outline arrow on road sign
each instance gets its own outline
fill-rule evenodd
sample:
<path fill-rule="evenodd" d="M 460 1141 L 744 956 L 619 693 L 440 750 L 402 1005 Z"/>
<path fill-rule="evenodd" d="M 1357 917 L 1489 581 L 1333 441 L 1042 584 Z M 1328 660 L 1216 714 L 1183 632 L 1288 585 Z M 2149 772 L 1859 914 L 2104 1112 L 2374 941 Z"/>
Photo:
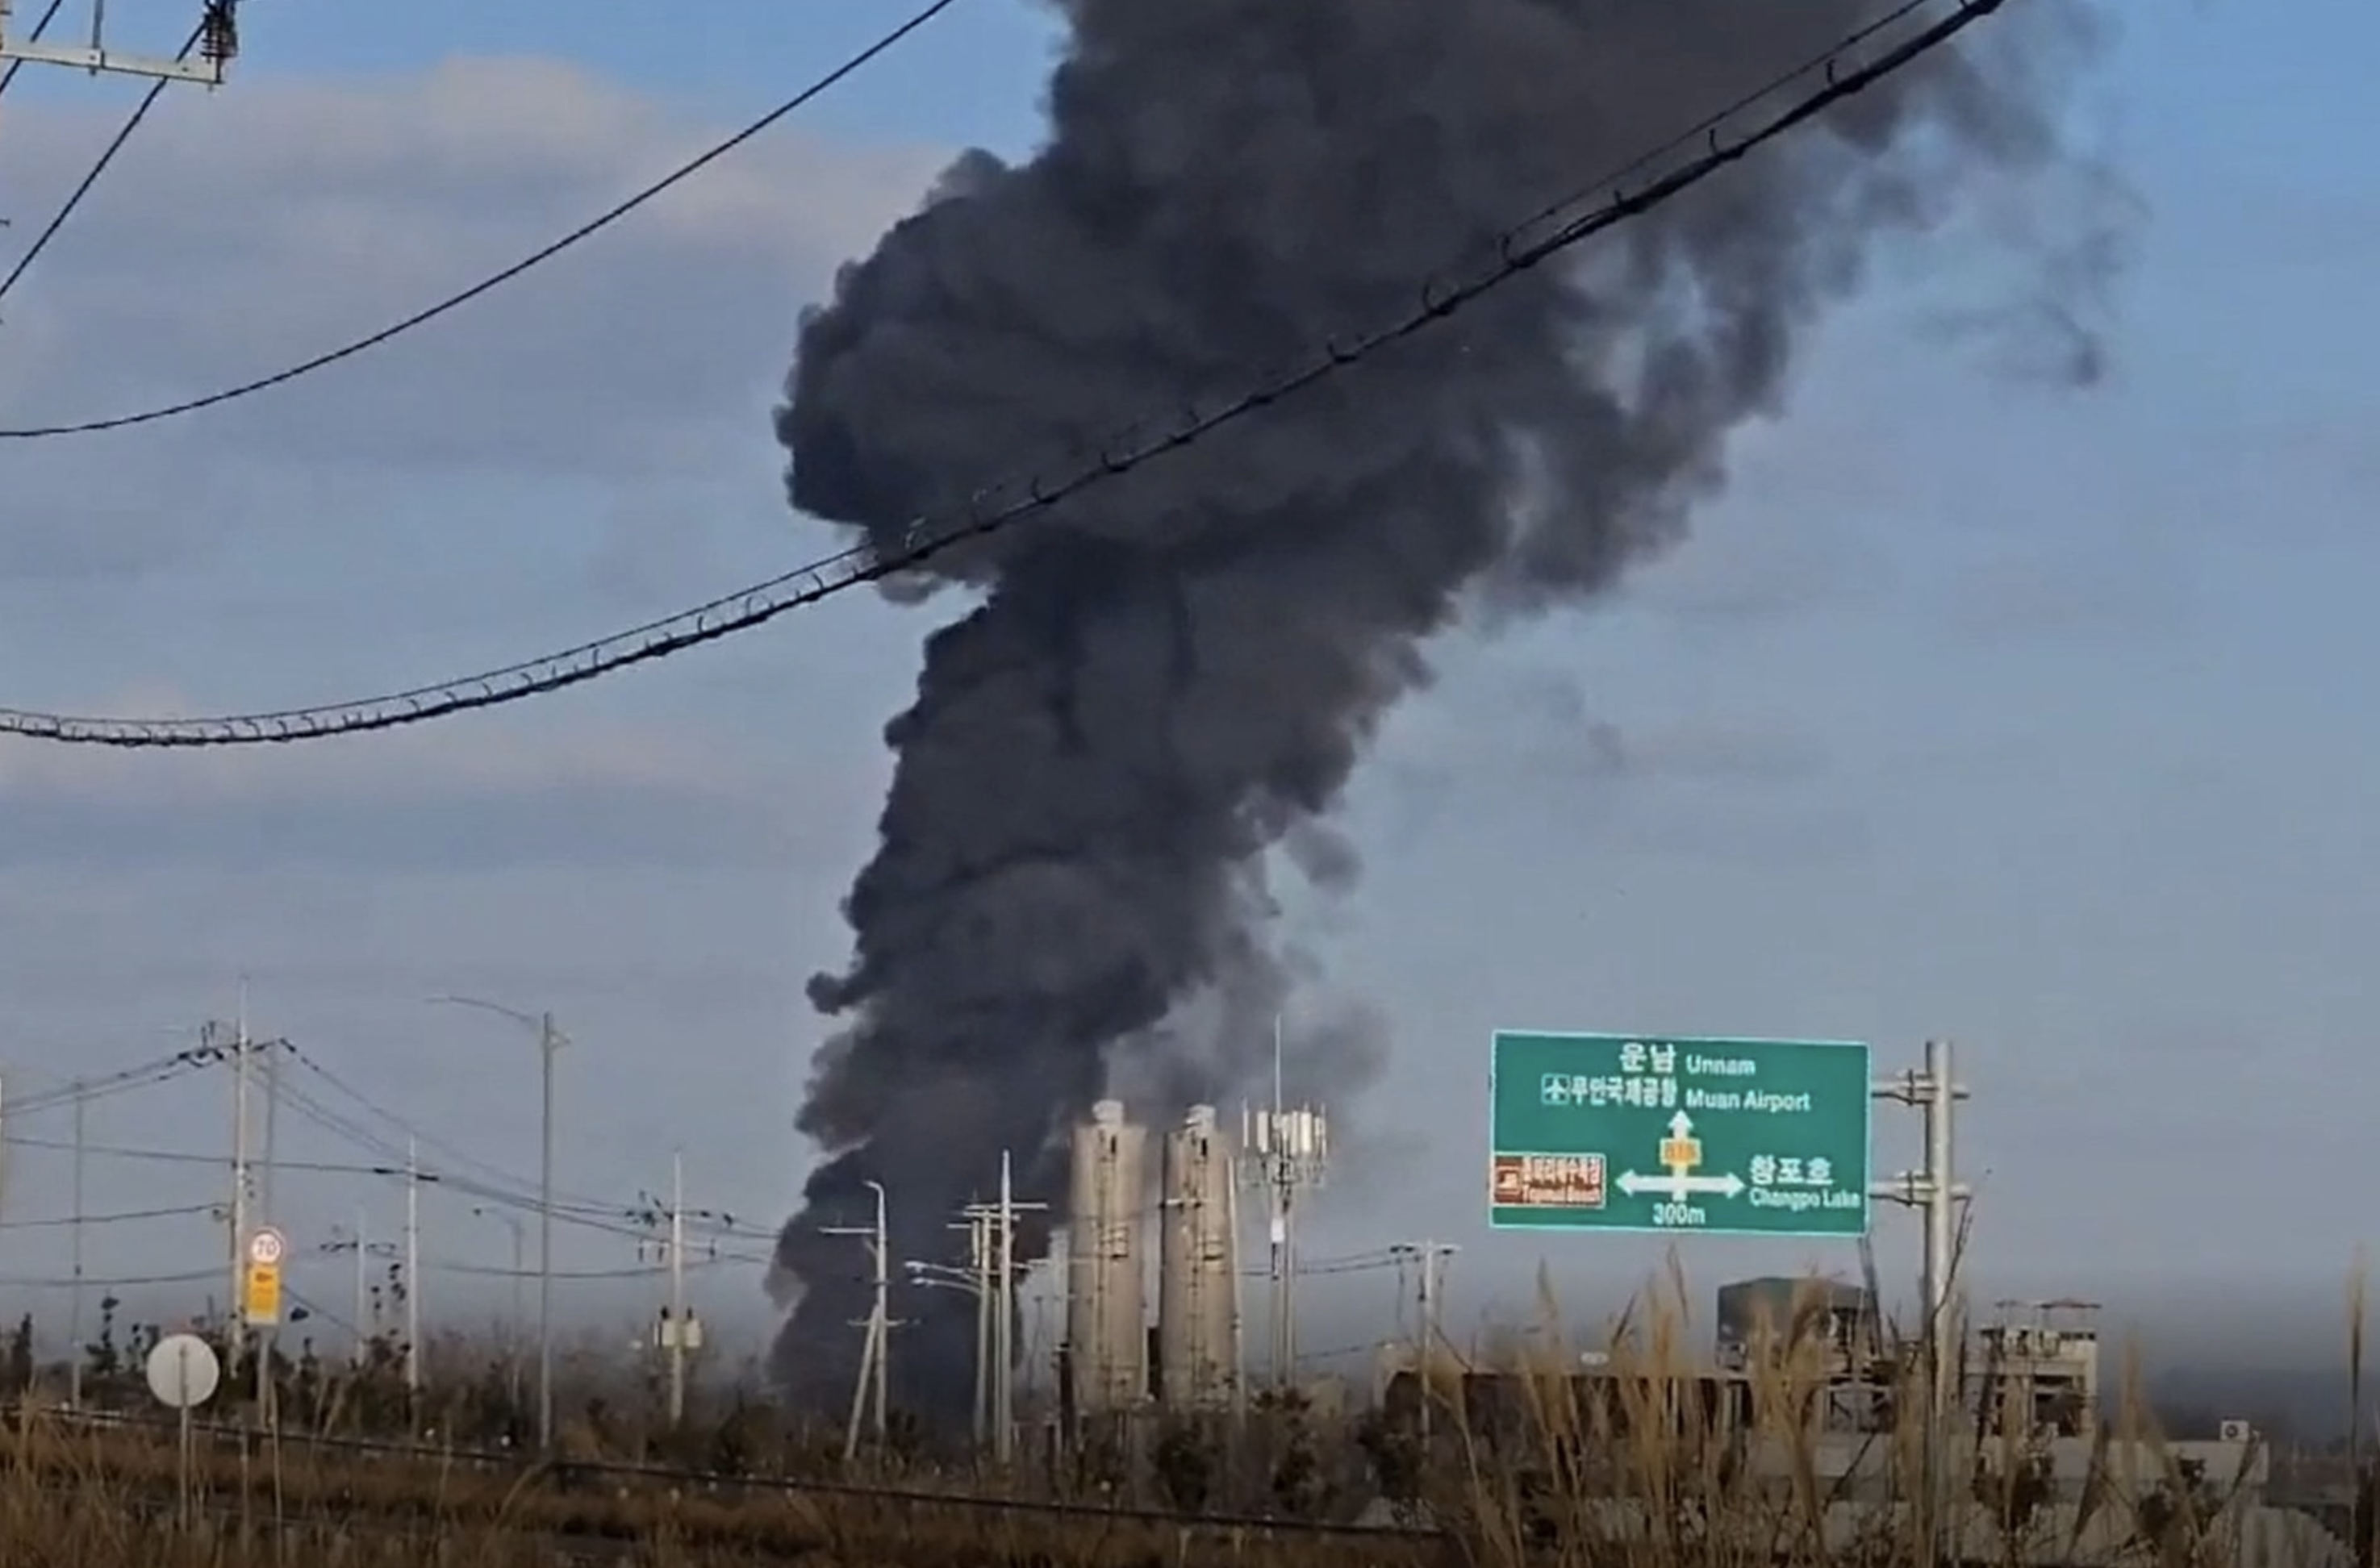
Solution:
<path fill-rule="evenodd" d="M 1621 1174 L 1615 1185 L 1631 1197 L 1648 1193 L 1678 1203 L 1694 1195 L 1739 1196 L 1744 1189 L 1745 1183 L 1736 1174 L 1696 1175 L 1694 1168 L 1701 1160 L 1701 1142 L 1692 1138 L 1694 1122 L 1682 1107 L 1667 1123 L 1670 1137 L 1661 1144 L 1661 1158 L 1668 1170 L 1666 1176 L 1645 1176 L 1632 1170 Z"/>
<path fill-rule="evenodd" d="M 1649 1194 L 1680 1202 L 1694 1195 L 1740 1196 L 1745 1188 L 1741 1177 L 1732 1173 L 1722 1175 L 1694 1175 L 1675 1170 L 1665 1176 L 1646 1176 L 1631 1170 L 1622 1173 L 1616 1180 L 1616 1186 L 1631 1196 Z"/>

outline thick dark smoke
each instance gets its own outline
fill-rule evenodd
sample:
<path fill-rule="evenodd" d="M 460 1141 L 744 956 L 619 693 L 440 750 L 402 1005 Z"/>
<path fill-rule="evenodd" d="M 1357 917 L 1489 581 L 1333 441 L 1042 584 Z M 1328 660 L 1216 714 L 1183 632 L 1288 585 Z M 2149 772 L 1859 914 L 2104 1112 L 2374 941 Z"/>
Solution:
<path fill-rule="evenodd" d="M 781 1242 L 780 1263 L 806 1286 L 775 1357 L 795 1399 L 845 1400 L 867 1295 L 861 1249 L 817 1227 L 866 1223 L 871 1179 L 890 1188 L 896 1252 L 945 1256 L 951 1211 L 990 1188 L 1002 1148 L 1016 1150 L 1024 1196 L 1059 1204 L 1064 1160 L 1051 1135 L 1101 1092 L 1111 1063 L 1168 1055 L 1193 1005 L 1261 1017 L 1286 983 L 1262 866 L 1277 845 L 1311 878 L 1349 887 L 1354 857 L 1322 828 L 1386 711 L 1430 678 L 1423 649 L 1470 602 L 1500 616 L 1588 597 L 1668 542 L 1721 482 L 1729 432 L 1779 406 L 1796 340 L 1859 280 L 1864 251 L 1880 234 L 1935 223 L 1966 178 L 2052 167 L 2060 156 L 2038 59 L 2005 73 L 1945 50 L 1645 219 L 1592 243 L 1570 271 L 1516 281 L 1435 329 L 1183 453 L 933 563 L 904 597 L 956 581 L 980 601 L 928 639 L 917 700 L 885 732 L 899 759 L 875 854 L 846 900 L 856 956 L 810 993 L 844 1028 L 824 1052 L 798 1125 L 832 1152 Z M 970 151 L 806 321 L 780 430 L 795 505 L 889 545 L 908 522 L 1038 464 L 1067 469 L 1126 421 L 1225 398 L 1336 332 L 1374 329 L 1412 310 L 1420 281 L 1842 37 L 1871 14 L 1869 0 L 1070 0 L 1045 149 L 1021 165 Z M 973 1328 L 964 1298 L 923 1290 L 904 1298 L 896 1376 L 912 1404 L 965 1402 Z M 2028 0 L 1995 27 L 2043 39 L 2056 0 Z M 1224 1054 L 1206 1076 L 1242 1070 L 1268 1042 L 1245 1027 Z"/>

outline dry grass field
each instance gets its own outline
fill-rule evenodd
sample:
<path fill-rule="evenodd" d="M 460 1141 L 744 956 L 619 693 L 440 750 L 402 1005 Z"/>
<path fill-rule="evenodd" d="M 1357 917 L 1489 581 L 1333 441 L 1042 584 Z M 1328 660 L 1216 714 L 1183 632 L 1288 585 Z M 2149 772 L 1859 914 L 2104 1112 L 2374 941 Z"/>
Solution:
<path fill-rule="evenodd" d="M 2036 1435 L 1974 1416 L 1929 1448 L 1910 1423 L 1898 1431 L 1818 1441 L 1809 1416 L 1821 1395 L 1820 1347 L 1809 1345 L 1762 1362 L 1724 1402 L 1691 1376 L 1682 1317 L 1656 1310 L 1615 1337 L 1596 1378 L 1523 1358 L 1491 1411 L 1476 1407 L 1476 1381 L 1437 1367 L 1427 1436 L 1411 1400 L 1402 1418 L 1340 1428 L 1305 1420 L 1293 1442 L 1244 1439 L 1224 1465 L 1255 1465 L 1273 1502 L 1181 1472 L 1216 1465 L 1181 1429 L 1144 1431 L 1140 1482 L 1085 1486 L 1058 1465 L 1003 1479 L 871 1458 L 853 1471 L 747 1442 L 732 1476 L 693 1462 L 600 1456 L 582 1439 L 557 1463 L 326 1437 L 317 1430 L 203 1431 L 186 1461 L 172 1428 L 152 1418 L 101 1425 L 28 1404 L 0 1437 L 0 1568 L 313 1568 L 622 1562 L 698 1568 L 768 1562 L 842 1568 L 1802 1568 L 2137 1563 L 2162 1568 L 2346 1568 L 2353 1526 L 2265 1505 L 2257 1454 L 2234 1444 L 2218 1465 L 2154 1432 L 2136 1402 L 2067 1447 L 2080 1466 L 2061 1480 Z M 1923 1393 L 1912 1382 L 1890 1393 L 1915 1409 Z M 2360 1382 L 2361 1337 L 2349 1349 Z"/>

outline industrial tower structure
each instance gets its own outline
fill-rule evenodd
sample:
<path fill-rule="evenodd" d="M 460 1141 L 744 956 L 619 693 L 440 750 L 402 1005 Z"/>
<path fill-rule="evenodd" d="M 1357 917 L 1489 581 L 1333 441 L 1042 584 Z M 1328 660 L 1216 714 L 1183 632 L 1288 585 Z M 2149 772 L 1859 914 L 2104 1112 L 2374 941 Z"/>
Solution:
<path fill-rule="evenodd" d="M 71 44 L 47 42 L 52 24 L 63 15 L 63 6 L 47 6 L 31 29 L 20 35 L 13 27 L 18 0 L 0 0 L 0 63 L 13 67 L 18 63 L 61 66 L 91 73 L 141 77 L 163 82 L 182 81 L 214 87 L 224 83 L 229 64 L 238 54 L 237 0 L 200 0 L 197 22 L 188 42 L 175 55 L 127 54 L 114 47 L 107 31 L 106 0 L 88 0 L 87 12 L 73 24 Z"/>
<path fill-rule="evenodd" d="M 1076 1128 L 1073 1139 L 1067 1262 L 1065 1397 L 1076 1419 L 1124 1415 L 1144 1404 L 1149 1389 L 1145 1236 L 1148 1214 L 1148 1129 L 1128 1120 L 1123 1102 L 1106 1099 L 1094 1105 L 1091 1119 Z"/>
<path fill-rule="evenodd" d="M 1235 1406 L 1242 1393 L 1237 1191 L 1232 1150 L 1219 1128 L 1214 1106 L 1195 1106 L 1165 1141 L 1160 1258 L 1158 1360 L 1160 1399 L 1170 1410 L 1210 1412 Z"/>
<path fill-rule="evenodd" d="M 1173 1412 L 1214 1414 L 1244 1408 L 1248 1384 L 1242 1293 L 1240 1189 L 1262 1189 L 1269 1217 L 1273 1382 L 1285 1388 L 1295 1381 L 1295 1228 L 1307 1195 L 1323 1183 L 1328 1168 L 1330 1126 L 1322 1109 L 1285 1105 L 1277 1061 L 1273 1106 L 1246 1108 L 1238 1145 L 1222 1131 L 1213 1105 L 1195 1105 L 1162 1140 L 1161 1183 L 1156 1203 L 1149 1202 L 1149 1134 L 1119 1100 L 1101 1100 L 1072 1135 L 1070 1214 L 1065 1247 L 1065 1334 L 1061 1398 L 1073 1424 L 1128 1417 L 1156 1400 Z M 1152 1221 L 1157 1250 L 1156 1322 L 1150 1327 L 1148 1269 Z"/>

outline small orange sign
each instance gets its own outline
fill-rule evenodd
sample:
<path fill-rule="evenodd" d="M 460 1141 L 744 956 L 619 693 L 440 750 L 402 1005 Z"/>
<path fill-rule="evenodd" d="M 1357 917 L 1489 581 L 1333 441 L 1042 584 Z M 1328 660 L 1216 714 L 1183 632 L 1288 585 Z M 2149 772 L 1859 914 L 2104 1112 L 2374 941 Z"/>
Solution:
<path fill-rule="evenodd" d="M 1494 1155 L 1491 1164 L 1491 1203 L 1497 1207 L 1545 1207 L 1602 1209 L 1607 1198 L 1606 1159 L 1602 1153 L 1558 1154 Z"/>
<path fill-rule="evenodd" d="M 1688 1137 L 1677 1137 L 1664 1140 L 1661 1145 L 1660 1158 L 1663 1164 L 1673 1169 L 1690 1169 L 1700 1164 L 1702 1160 L 1702 1152 L 1699 1140 Z"/>
<path fill-rule="evenodd" d="M 276 1326 L 281 1318 L 283 1285 L 281 1266 L 276 1262 L 250 1262 L 246 1268 L 243 1278 L 242 1316 L 250 1327 Z"/>

